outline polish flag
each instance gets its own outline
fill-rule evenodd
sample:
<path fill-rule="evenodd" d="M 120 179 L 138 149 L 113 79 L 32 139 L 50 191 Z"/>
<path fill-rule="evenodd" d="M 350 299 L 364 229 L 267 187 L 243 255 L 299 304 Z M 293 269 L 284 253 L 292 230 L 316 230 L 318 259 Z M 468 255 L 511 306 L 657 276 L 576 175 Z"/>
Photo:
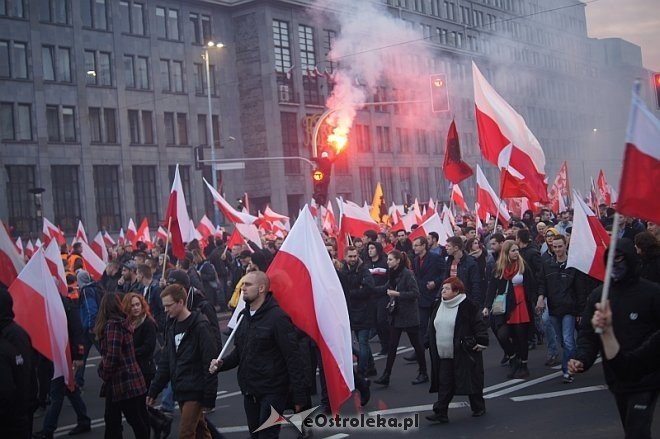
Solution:
<path fill-rule="evenodd" d="M 648 109 L 640 98 L 634 93 L 627 132 L 623 169 L 619 187 L 617 210 L 623 214 L 648 220 L 660 224 L 660 204 L 657 200 L 657 189 L 660 185 L 660 121 Z"/>
<path fill-rule="evenodd" d="M 33 255 L 35 250 L 31 240 L 28 240 L 28 243 L 25 248 L 25 258 L 29 260 Z"/>
<path fill-rule="evenodd" d="M 480 209 L 479 208 L 479 203 L 477 202 L 475 202 L 475 211 L 476 215 L 475 216 L 476 222 L 476 226 L 477 230 L 484 230 L 484 228 L 478 213 Z"/>
<path fill-rule="evenodd" d="M 103 234 L 103 239 L 105 243 L 106 247 L 110 247 L 116 245 L 116 242 L 115 242 L 107 231 L 106 230 Z"/>
<path fill-rule="evenodd" d="M 81 220 L 79 220 L 77 229 L 76 234 L 74 239 L 74 243 L 79 241 L 83 241 L 87 243 L 89 243 L 87 237 L 83 224 Z"/>
<path fill-rule="evenodd" d="M 24 258 L 24 254 L 25 254 L 24 248 L 21 237 L 18 237 L 15 243 L 16 248 L 21 258 Z"/>
<path fill-rule="evenodd" d="M 129 221 L 126 234 L 126 239 L 133 247 L 134 250 L 135 248 L 137 233 L 136 227 L 134 222 L 132 218 L 130 218 Z"/>
<path fill-rule="evenodd" d="M 16 322 L 26 330 L 31 338 L 32 344 L 35 349 L 54 364 L 54 378 L 64 377 L 65 382 L 70 389 L 74 389 L 73 371 L 70 353 L 67 325 L 67 318 L 60 295 L 51 275 L 42 250 L 38 250 L 9 288 L 14 303 L 13 308 Z"/>
<path fill-rule="evenodd" d="M 566 205 L 565 200 L 570 198 L 570 188 L 567 171 L 567 163 L 564 161 L 553 184 L 549 190 L 548 197 L 551 203 L 551 207 L 554 212 L 566 211 Z"/>
<path fill-rule="evenodd" d="M 168 234 L 166 230 L 161 226 L 159 226 L 159 227 L 156 234 L 156 239 L 157 241 L 162 240 L 163 243 L 167 242 L 168 236 Z"/>
<path fill-rule="evenodd" d="M 224 230 L 218 226 L 215 229 L 214 236 L 221 239 L 224 237 Z"/>
<path fill-rule="evenodd" d="M 275 212 L 267 205 L 264 211 L 263 215 L 265 219 L 272 222 L 275 221 L 280 221 L 285 222 L 289 220 L 289 217 Z"/>
<path fill-rule="evenodd" d="M 389 213 L 391 220 L 392 224 L 395 224 L 399 222 L 401 218 L 401 214 L 397 206 L 393 202 L 391 207 L 389 209 Z"/>
<path fill-rule="evenodd" d="M 0 219 L 0 282 L 6 286 L 10 286 L 25 266 L 24 260 L 20 255 L 14 243 L 8 234 L 6 228 Z"/>
<path fill-rule="evenodd" d="M 51 239 L 55 239 L 60 246 L 66 243 L 63 233 L 60 228 L 56 226 L 43 216 L 43 229 L 42 227 L 43 240 L 46 245 L 50 242 Z"/>
<path fill-rule="evenodd" d="M 235 245 L 239 245 L 243 246 L 248 244 L 246 242 L 240 233 L 237 228 L 235 228 L 228 242 L 227 243 L 227 248 L 232 249 Z"/>
<path fill-rule="evenodd" d="M 612 204 L 614 204 L 618 203 L 618 198 L 619 196 L 617 191 L 610 185 L 609 184 L 609 189 L 610 191 Z"/>
<path fill-rule="evenodd" d="M 118 243 L 120 246 L 124 246 L 126 242 L 126 240 L 123 228 L 120 228 L 120 230 L 118 238 Z"/>
<path fill-rule="evenodd" d="M 59 248 L 54 240 L 46 246 L 44 253 L 48 268 L 55 282 L 59 294 L 65 297 L 68 297 L 68 289 L 64 267 Z"/>
<path fill-rule="evenodd" d="M 604 254 L 610 240 L 609 236 L 596 215 L 594 213 L 581 198 L 577 192 L 573 190 L 573 205 L 574 209 L 573 228 L 571 236 L 570 250 L 568 256 L 567 267 L 573 267 L 582 272 L 602 281 L 604 280 L 605 271 Z"/>
<path fill-rule="evenodd" d="M 136 242 L 142 242 L 147 245 L 148 250 L 153 248 L 153 242 L 152 242 L 147 218 L 144 218 L 136 234 Z"/>
<path fill-rule="evenodd" d="M 210 192 L 215 203 L 222 212 L 225 217 L 233 223 L 252 224 L 258 219 L 257 217 L 244 212 L 240 212 L 232 207 L 230 203 L 225 200 L 217 191 L 215 188 L 204 179 L 206 185 Z"/>
<path fill-rule="evenodd" d="M 487 81 L 473 61 L 472 66 L 476 116 L 480 146 L 482 153 L 487 160 L 502 169 L 502 197 L 508 198 L 524 196 L 533 201 L 547 201 L 547 186 L 545 182 L 545 155 L 538 141 L 526 124 L 522 116 L 515 111 L 495 90 Z"/>
<path fill-rule="evenodd" d="M 367 230 L 372 230 L 379 231 L 378 223 L 375 222 L 368 211 L 352 203 L 337 199 L 337 202 L 340 209 L 340 222 L 337 242 L 338 248 L 338 255 L 343 256 L 343 252 L 347 242 L 346 235 L 360 237 L 362 237 Z"/>
<path fill-rule="evenodd" d="M 609 187 L 605 178 L 604 171 L 601 169 L 598 176 L 597 183 L 600 196 L 603 201 L 608 207 L 611 206 L 612 201 L 611 198 L 611 193 Z"/>
<path fill-rule="evenodd" d="M 261 249 L 263 248 L 260 236 L 257 227 L 253 224 L 242 224 L 238 223 L 234 225 L 239 232 L 245 239 L 250 241 L 257 245 Z"/>
<path fill-rule="evenodd" d="M 100 281 L 104 271 L 106 267 L 106 263 L 101 259 L 87 243 L 81 241 L 82 252 L 81 256 L 83 260 L 85 265 L 85 269 L 89 272 L 90 276 L 96 281 Z"/>
<path fill-rule="evenodd" d="M 427 237 L 431 231 L 438 233 L 439 239 L 439 244 L 443 246 L 446 245 L 448 236 L 453 236 L 453 233 L 448 230 L 438 214 L 434 213 L 430 218 L 425 221 L 418 227 L 410 233 L 409 238 L 412 241 L 419 237 Z M 446 221 L 449 222 L 449 218 L 446 214 Z"/>
<path fill-rule="evenodd" d="M 436 210 L 436 206 L 433 199 L 431 198 L 430 197 L 428 204 L 427 216 L 428 215 L 432 215 Z"/>
<path fill-rule="evenodd" d="M 496 216 L 499 208 L 499 218 L 502 224 L 506 227 L 510 219 L 510 215 L 506 209 L 506 205 L 502 202 L 490 185 L 479 165 L 477 165 L 477 200 L 479 204 L 479 211 L 477 212 L 480 217 L 485 218 L 486 214 L 489 213 L 494 216 Z"/>
<path fill-rule="evenodd" d="M 316 218 L 318 214 L 318 207 L 314 199 L 312 198 L 309 205 L 310 207 L 310 211 L 312 215 L 312 216 Z"/>
<path fill-rule="evenodd" d="M 101 258 L 102 261 L 107 264 L 109 260 L 109 257 L 106 245 L 103 236 L 103 232 L 98 232 L 94 239 L 90 245 L 90 246 L 96 255 Z"/>
<path fill-rule="evenodd" d="M 204 215 L 197 226 L 197 230 L 201 235 L 205 240 L 215 232 L 215 227 L 208 217 Z"/>
<path fill-rule="evenodd" d="M 169 232 L 171 237 L 172 249 L 173 255 L 182 260 L 185 256 L 185 248 L 184 243 L 189 242 L 193 236 L 190 224 L 191 222 L 186 206 L 185 199 L 177 163 L 174 180 L 172 186 L 165 218 L 165 222 L 169 227 Z"/>
<path fill-rule="evenodd" d="M 35 252 L 43 246 L 41 239 L 37 238 L 37 240 L 35 242 L 34 250 Z M 56 241 L 57 243 L 57 240 Z M 58 243 L 59 245 L 59 242 Z"/>
<path fill-rule="evenodd" d="M 417 198 L 415 198 L 412 208 L 415 214 L 416 224 L 421 224 L 422 222 L 423 214 L 422 212 Z"/>
<path fill-rule="evenodd" d="M 322 229 L 332 236 L 336 235 L 337 231 L 337 223 L 335 215 L 333 209 L 332 202 L 328 201 L 324 216 L 323 215 Z"/>
<path fill-rule="evenodd" d="M 449 236 L 454 236 L 453 228 L 456 224 L 455 218 L 451 210 L 443 203 L 443 207 L 441 215 L 440 215 L 443 222 L 445 229 Z"/>
<path fill-rule="evenodd" d="M 342 404 L 350 398 L 354 387 L 352 348 L 352 339 L 347 307 L 342 287 L 334 267 L 307 206 L 305 206 L 287 238 L 272 262 L 267 272 L 271 282 L 271 289 L 280 306 L 290 317 L 294 325 L 299 328 L 312 338 L 320 350 L 331 409 L 333 413 L 338 413 Z M 345 205 L 342 215 L 349 215 Z"/>
<path fill-rule="evenodd" d="M 469 210 L 460 187 L 455 183 L 452 187 L 452 191 L 451 198 L 455 205 L 459 208 L 464 212 L 468 212 Z"/>

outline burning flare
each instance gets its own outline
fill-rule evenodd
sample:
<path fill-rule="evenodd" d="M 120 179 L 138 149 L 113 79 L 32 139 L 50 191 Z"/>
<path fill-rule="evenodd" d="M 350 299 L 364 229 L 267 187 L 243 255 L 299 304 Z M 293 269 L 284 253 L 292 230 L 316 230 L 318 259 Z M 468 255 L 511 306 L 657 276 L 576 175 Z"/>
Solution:
<path fill-rule="evenodd" d="M 336 155 L 340 154 L 346 146 L 347 142 L 348 128 L 344 127 L 335 127 L 332 134 L 329 135 L 327 139 L 329 145 L 331 145 L 334 150 Z"/>

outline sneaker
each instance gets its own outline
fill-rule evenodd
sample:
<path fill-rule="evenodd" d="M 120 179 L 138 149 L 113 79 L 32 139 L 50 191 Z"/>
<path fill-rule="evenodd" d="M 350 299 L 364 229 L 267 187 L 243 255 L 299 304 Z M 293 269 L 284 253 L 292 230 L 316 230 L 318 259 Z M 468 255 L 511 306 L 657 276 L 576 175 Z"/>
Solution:
<path fill-rule="evenodd" d="M 429 378 L 426 372 L 420 372 L 415 380 L 413 380 L 411 384 L 415 385 L 425 383 L 429 381 Z"/>
<path fill-rule="evenodd" d="M 563 376 L 563 383 L 568 384 L 569 384 L 573 383 L 574 379 L 575 378 L 571 375 L 567 373 L 564 373 Z"/>
<path fill-rule="evenodd" d="M 521 362 L 520 366 L 519 367 L 515 372 L 513 378 L 522 379 L 526 379 L 530 377 L 530 373 L 528 369 L 527 364 L 526 362 Z"/>
<path fill-rule="evenodd" d="M 501 367 L 502 366 L 505 366 L 509 364 L 509 360 L 510 360 L 509 356 L 506 354 L 504 354 L 500 362 Z"/>
<path fill-rule="evenodd" d="M 549 357 L 544 364 L 546 365 L 544 366 L 552 367 L 557 365 L 561 363 L 560 362 L 557 355 L 556 354 Z"/>

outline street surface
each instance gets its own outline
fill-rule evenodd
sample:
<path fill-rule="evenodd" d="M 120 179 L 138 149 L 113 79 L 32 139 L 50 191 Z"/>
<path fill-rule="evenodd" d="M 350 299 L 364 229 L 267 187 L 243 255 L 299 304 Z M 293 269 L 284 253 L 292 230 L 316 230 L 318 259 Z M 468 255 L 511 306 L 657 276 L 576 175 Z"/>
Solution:
<path fill-rule="evenodd" d="M 601 366 L 597 364 L 585 374 L 579 375 L 572 384 L 563 384 L 559 367 L 545 367 L 545 344 L 530 352 L 529 365 L 531 376 L 528 381 L 506 379 L 507 368 L 499 365 L 502 353 L 491 333 L 491 345 L 484 353 L 487 414 L 480 418 L 472 418 L 466 396 L 455 397 L 449 412 L 450 424 L 432 424 L 425 419 L 437 395 L 428 393 L 428 384 L 414 386 L 409 383 L 417 376 L 417 365 L 402 359 L 413 350 L 403 336 L 389 387 L 372 384 L 372 399 L 366 407 L 359 409 L 359 403 L 346 402 L 341 415 L 349 417 L 361 413 L 374 416 L 378 414 L 396 418 L 412 417 L 418 412 L 419 427 L 407 431 L 416 437 L 453 438 L 569 438 L 621 438 L 623 434 L 614 400 L 605 386 Z M 249 437 L 243 409 L 243 400 L 236 382 L 236 369 L 220 375 L 216 408 L 208 417 L 228 439 Z M 104 400 L 98 397 L 101 382 L 96 373 L 96 366 L 100 360 L 96 351 L 92 351 L 91 358 L 87 365 L 84 397 L 92 423 L 92 432 L 77 436 L 82 439 L 103 437 L 103 414 Z M 402 429 L 384 430 L 358 430 L 347 428 L 326 428 L 312 433 L 314 438 L 355 438 L 379 436 L 395 437 L 403 434 Z M 66 434 L 75 424 L 75 413 L 66 399 L 55 437 L 70 437 Z M 298 431 L 292 426 L 285 426 L 280 433 L 282 438 L 296 438 Z M 380 376 L 385 364 L 385 357 L 376 356 L 376 366 Z M 656 420 L 653 426 L 654 437 L 660 437 L 660 421 Z M 130 427 L 124 422 L 125 438 L 133 437 Z M 174 419 L 172 438 L 176 437 L 178 413 Z M 35 419 L 35 431 L 40 430 L 43 418 Z M 372 342 L 372 350 L 378 352 L 378 342 Z M 313 396 L 313 405 L 319 405 L 318 396 Z M 226 325 L 227 317 L 220 324 Z"/>

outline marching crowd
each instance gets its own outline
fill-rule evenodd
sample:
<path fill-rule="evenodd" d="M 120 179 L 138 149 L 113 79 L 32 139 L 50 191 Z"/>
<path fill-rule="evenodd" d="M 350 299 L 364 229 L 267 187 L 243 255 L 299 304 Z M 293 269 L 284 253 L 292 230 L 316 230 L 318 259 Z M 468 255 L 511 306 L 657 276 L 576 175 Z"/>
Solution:
<path fill-rule="evenodd" d="M 428 420 L 437 423 L 449 423 L 448 408 L 454 395 L 468 395 L 473 417 L 485 415 L 483 350 L 489 346 L 489 330 L 502 352 L 502 378 L 529 379 L 528 352 L 546 346 L 546 366 L 561 365 L 563 383 L 572 384 L 577 374 L 590 368 L 603 348 L 605 377 L 615 398 L 627 438 L 648 438 L 660 386 L 658 335 L 660 328 L 660 228 L 655 224 L 621 216 L 608 306 L 600 306 L 601 282 L 567 265 L 571 249 L 572 211 L 554 214 L 545 208 L 537 216 L 530 210 L 504 227 L 491 218 L 481 230 L 470 216 L 459 217 L 452 236 L 441 246 L 437 232 L 410 240 L 405 230 L 371 230 L 356 238 L 338 255 L 336 238 L 323 236 L 343 288 L 354 338 L 355 384 L 363 406 L 369 402 L 371 383 L 388 387 L 401 335 L 405 332 L 414 351 L 403 360 L 418 363 L 411 385 L 428 387 L 438 396 Z M 53 378 L 53 364 L 32 349 L 28 335 L 13 322 L 12 299 L 4 286 L 0 292 L 0 420 L 8 437 L 52 438 L 66 396 L 78 416 L 70 436 L 90 431 L 91 425 L 82 392 L 85 387 L 85 363 L 93 345 L 102 357 L 97 372 L 103 383 L 100 396 L 105 398 L 105 438 L 122 438 L 122 414 L 137 438 L 167 436 L 177 403 L 179 408 L 179 438 L 209 438 L 218 434 L 204 414 L 214 409 L 219 373 L 236 368 L 251 437 L 278 437 L 279 426 L 254 432 L 271 414 L 271 407 L 281 413 L 288 408 L 298 412 L 312 407 L 311 396 L 319 393 L 323 412 L 330 411 L 321 355 L 311 338 L 295 327 L 271 294 L 267 269 L 282 244 L 282 239 L 264 239 L 263 249 L 250 242 L 228 248 L 223 240 L 210 238 L 203 247 L 197 240 L 188 244 L 184 258 L 175 259 L 160 243 L 149 249 L 143 242 L 110 248 L 110 260 L 101 279 L 94 282 L 86 269 L 79 246 L 61 250 L 70 295 L 62 299 L 67 316 L 70 352 L 75 368 L 75 385 L 67 387 L 64 377 Z M 217 314 L 236 308 L 240 297 L 246 304 L 227 356 L 218 360 L 223 338 Z M 370 341 L 377 336 L 386 364 L 378 374 Z M 603 205 L 600 220 L 611 231 L 614 212 Z M 31 424 L 42 424 L 33 434 Z"/>

